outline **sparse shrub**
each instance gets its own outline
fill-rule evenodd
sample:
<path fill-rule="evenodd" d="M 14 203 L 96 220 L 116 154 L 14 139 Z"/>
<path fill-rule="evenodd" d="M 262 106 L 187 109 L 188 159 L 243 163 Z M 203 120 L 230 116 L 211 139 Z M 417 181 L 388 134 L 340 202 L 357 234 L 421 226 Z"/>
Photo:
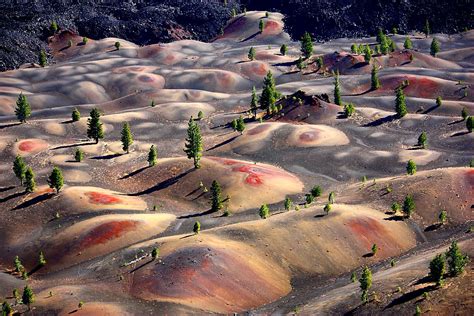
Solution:
<path fill-rule="evenodd" d="M 286 56 L 287 52 L 288 52 L 288 48 L 287 45 L 283 44 L 282 46 L 281 44 L 280 51 L 281 55 Z"/>
<path fill-rule="evenodd" d="M 266 12 L 265 14 L 265 18 L 268 18 L 269 16 L 269 12 Z"/>
<path fill-rule="evenodd" d="M 354 54 L 359 54 L 358 46 L 356 44 L 352 44 L 351 47 L 351 52 Z"/>
<path fill-rule="evenodd" d="M 82 41 L 83 45 L 86 45 L 89 40 L 87 37 L 83 37 Z"/>
<path fill-rule="evenodd" d="M 458 245 L 456 241 L 453 241 L 451 245 L 446 254 L 447 261 L 450 275 L 453 276 L 457 276 L 461 274 L 464 270 L 469 261 L 469 257 L 461 252 Z"/>
<path fill-rule="evenodd" d="M 250 110 L 254 118 L 256 118 L 258 105 L 258 100 L 256 92 L 256 90 L 255 86 L 253 86 L 252 91 L 251 102 L 250 106 Z"/>
<path fill-rule="evenodd" d="M 305 197 L 306 204 L 309 205 L 314 201 L 314 196 L 311 194 L 306 194 Z"/>
<path fill-rule="evenodd" d="M 259 29 L 260 33 L 264 33 L 263 32 L 265 25 L 263 20 L 260 20 L 259 23 Z"/>
<path fill-rule="evenodd" d="M 119 50 L 121 45 L 121 43 L 117 41 L 116 43 L 115 41 L 114 47 L 115 45 L 116 50 Z"/>
<path fill-rule="evenodd" d="M 332 207 L 331 204 L 330 205 L 329 203 L 325 205 L 323 211 L 324 209 L 324 211 L 326 214 L 327 216 L 331 210 Z"/>
<path fill-rule="evenodd" d="M 434 58 L 439 53 L 440 49 L 440 45 L 439 41 L 435 38 L 433 38 L 430 49 L 430 53 Z"/>
<path fill-rule="evenodd" d="M 67 48 L 68 46 L 68 48 L 72 47 L 73 43 L 72 40 L 68 40 Z"/>
<path fill-rule="evenodd" d="M 193 230 L 194 234 L 198 234 L 200 232 L 201 226 L 200 222 L 198 221 L 196 221 L 193 227 Z"/>
<path fill-rule="evenodd" d="M 155 107 L 156 105 L 156 104 L 154 100 L 151 100 L 150 105 L 150 107 Z"/>
<path fill-rule="evenodd" d="M 285 200 L 284 205 L 286 211 L 289 211 L 291 209 L 292 205 L 292 201 L 288 196 Z"/>
<path fill-rule="evenodd" d="M 48 179 L 48 183 L 50 188 L 54 188 L 56 191 L 56 193 L 59 193 L 64 184 L 64 181 L 63 176 L 61 171 L 58 167 L 54 167 L 52 172 Z"/>
<path fill-rule="evenodd" d="M 394 267 L 396 265 L 396 261 L 393 259 L 391 259 L 390 264 L 391 267 Z"/>
<path fill-rule="evenodd" d="M 201 120 L 204 118 L 204 113 L 201 111 L 199 111 L 198 114 L 198 119 Z"/>
<path fill-rule="evenodd" d="M 81 115 L 78 109 L 76 107 L 72 112 L 71 117 L 73 122 L 76 122 L 80 120 L 81 116 Z"/>
<path fill-rule="evenodd" d="M 430 35 L 431 31 L 430 29 L 430 25 L 428 19 L 426 19 L 425 24 L 423 31 L 425 34 L 426 38 Z"/>
<path fill-rule="evenodd" d="M 21 262 L 21 261 L 18 256 L 15 256 L 14 263 L 15 272 L 20 273 L 21 273 L 22 270 L 24 270 L 24 268 Z"/>
<path fill-rule="evenodd" d="M 155 166 L 157 162 L 157 150 L 155 146 L 156 145 L 152 145 L 149 150 L 148 157 L 148 159 L 147 160 L 150 167 Z"/>
<path fill-rule="evenodd" d="M 265 219 L 269 217 L 269 209 L 267 205 L 265 204 L 264 204 L 260 207 L 259 212 L 259 214 L 262 219 Z"/>
<path fill-rule="evenodd" d="M 2 305 L 2 316 L 9 316 L 13 315 L 13 310 L 10 304 L 6 301 L 4 301 Z"/>
<path fill-rule="evenodd" d="M 84 152 L 79 148 L 77 148 L 74 155 L 74 160 L 77 162 L 82 162 L 84 157 Z"/>
<path fill-rule="evenodd" d="M 439 107 L 442 105 L 442 97 L 440 96 L 439 95 L 436 99 L 436 106 Z"/>
<path fill-rule="evenodd" d="M 313 186 L 313 187 L 310 191 L 311 195 L 316 198 L 321 196 L 322 192 L 322 188 L 318 185 L 317 186 Z"/>
<path fill-rule="evenodd" d="M 404 201 L 403 208 L 403 212 L 407 218 L 410 218 L 415 209 L 415 203 L 413 198 L 411 195 L 407 195 Z"/>
<path fill-rule="evenodd" d="M 352 283 L 355 283 L 357 280 L 357 275 L 355 271 L 353 271 L 351 275 L 351 279 L 350 279 Z"/>
<path fill-rule="evenodd" d="M 425 132 L 422 132 L 418 138 L 418 146 L 422 147 L 424 149 L 426 148 L 427 142 L 427 136 Z"/>
<path fill-rule="evenodd" d="M 442 224 L 440 225 L 444 225 L 447 221 L 448 217 L 447 212 L 446 210 L 442 210 L 439 215 L 438 217 L 439 221 Z"/>
<path fill-rule="evenodd" d="M 467 110 L 466 107 L 463 107 L 462 111 L 461 112 L 461 116 L 463 120 L 466 120 L 469 115 Z"/>
<path fill-rule="evenodd" d="M 394 202 L 391 207 L 392 212 L 395 213 L 401 209 L 400 205 L 396 202 Z"/>
<path fill-rule="evenodd" d="M 80 301 L 78 304 L 78 309 L 83 309 L 81 308 L 85 305 L 83 301 Z"/>
<path fill-rule="evenodd" d="M 27 285 L 24 288 L 22 296 L 22 303 L 28 306 L 28 310 L 30 310 L 30 305 L 34 303 L 35 301 L 35 296 L 32 289 Z"/>
<path fill-rule="evenodd" d="M 415 316 L 420 316 L 422 312 L 420 306 L 418 305 L 416 305 L 415 312 Z"/>
<path fill-rule="evenodd" d="M 371 288 L 372 284 L 372 273 L 370 269 L 366 266 L 365 266 L 362 273 L 361 278 L 359 279 L 361 291 L 362 291 L 361 297 L 361 301 L 364 303 L 368 303 L 368 290 Z"/>
<path fill-rule="evenodd" d="M 354 114 L 355 110 L 355 108 L 353 104 L 351 103 L 344 105 L 344 114 L 346 118 L 350 117 Z"/>
<path fill-rule="evenodd" d="M 239 116 L 239 117 L 236 122 L 236 131 L 240 132 L 241 136 L 243 133 L 243 132 L 245 129 L 246 128 L 244 120 L 242 116 Z"/>
<path fill-rule="evenodd" d="M 321 56 L 316 59 L 316 63 L 318 67 L 318 69 L 321 69 L 323 66 L 324 64 L 323 59 Z"/>
<path fill-rule="evenodd" d="M 305 64 L 303 61 L 302 57 L 299 57 L 296 63 L 297 67 L 300 71 L 305 68 L 306 65 Z"/>
<path fill-rule="evenodd" d="M 335 200 L 335 192 L 331 191 L 329 194 L 328 199 L 329 204 L 334 204 Z"/>
<path fill-rule="evenodd" d="M 252 46 L 249 50 L 248 55 L 248 59 L 252 61 L 254 60 L 256 55 L 255 48 L 253 47 Z"/>
<path fill-rule="evenodd" d="M 41 250 L 39 254 L 38 265 L 42 267 L 43 266 L 47 263 L 43 252 Z"/>
<path fill-rule="evenodd" d="M 59 29 L 57 24 L 56 21 L 52 21 L 50 25 L 50 30 L 52 34 L 55 34 L 58 30 Z"/>
<path fill-rule="evenodd" d="M 471 159 L 470 164 L 469 162 L 469 167 L 474 168 L 474 159 Z"/>
<path fill-rule="evenodd" d="M 446 272 L 446 259 L 444 254 L 437 254 L 432 260 L 429 265 L 430 271 L 429 275 L 435 283 L 436 282 L 437 286 L 442 286 L 443 284 L 443 279 Z"/>

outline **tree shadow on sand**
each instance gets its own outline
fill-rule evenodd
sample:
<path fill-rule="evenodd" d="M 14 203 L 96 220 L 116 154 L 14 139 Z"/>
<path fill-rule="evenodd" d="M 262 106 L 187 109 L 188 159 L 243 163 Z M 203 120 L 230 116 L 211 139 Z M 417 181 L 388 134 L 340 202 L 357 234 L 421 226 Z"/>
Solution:
<path fill-rule="evenodd" d="M 241 43 L 244 42 L 248 41 L 254 38 L 259 34 L 261 34 L 261 32 L 259 31 L 255 33 L 244 39 L 240 41 Z"/>
<path fill-rule="evenodd" d="M 122 180 L 127 179 L 136 175 L 149 168 L 151 167 L 149 166 L 145 166 L 143 167 L 138 169 L 130 173 L 119 178 L 119 180 Z"/>
<path fill-rule="evenodd" d="M 15 198 L 25 195 L 27 193 L 24 191 L 19 191 L 21 192 L 17 192 L 5 197 L 0 199 L 0 203 L 3 203 Z"/>
<path fill-rule="evenodd" d="M 454 137 L 461 136 L 471 133 L 468 131 L 460 131 L 462 132 L 458 132 L 451 135 L 450 137 Z"/>
<path fill-rule="evenodd" d="M 17 123 L 11 123 L 3 125 L 0 125 L 0 130 L 3 129 L 16 126 L 23 124 L 19 122 L 15 122 Z"/>
<path fill-rule="evenodd" d="M 142 268 L 151 263 L 155 260 L 154 259 L 150 259 L 150 260 L 133 269 L 128 273 L 131 274 Z"/>
<path fill-rule="evenodd" d="M 366 127 L 374 127 L 379 126 L 385 123 L 388 123 L 398 118 L 399 117 L 395 114 L 393 115 L 389 115 L 385 117 L 381 118 L 366 124 L 362 126 Z"/>
<path fill-rule="evenodd" d="M 56 195 L 53 193 L 45 193 L 34 198 L 26 201 L 15 207 L 13 210 L 24 209 L 22 208 L 30 207 L 36 204 L 47 200 Z"/>
<path fill-rule="evenodd" d="M 429 226 L 428 226 L 423 230 L 426 232 L 434 231 L 434 230 L 438 229 L 443 225 L 440 223 L 436 223 L 434 224 L 433 224 Z"/>
<path fill-rule="evenodd" d="M 159 183 L 154 186 L 140 192 L 128 194 L 130 196 L 139 196 L 148 194 L 165 189 L 178 182 L 179 180 L 180 179 L 184 177 L 196 169 L 192 168 L 178 175 L 163 181 Z"/>
<path fill-rule="evenodd" d="M 5 192 L 10 190 L 16 187 L 14 186 L 10 186 L 6 187 L 0 187 L 0 192 Z"/>
<path fill-rule="evenodd" d="M 384 219 L 384 220 L 391 221 L 402 221 L 404 220 L 404 216 L 400 215 L 392 215 L 392 216 L 385 218 Z"/>
<path fill-rule="evenodd" d="M 116 158 L 121 156 L 124 154 L 118 153 L 112 153 L 114 154 L 110 154 L 101 156 L 92 157 L 91 159 L 98 160 L 108 160 Z"/>
<path fill-rule="evenodd" d="M 422 295 L 423 295 L 424 292 L 428 292 L 433 290 L 436 289 L 436 286 L 432 285 L 424 287 L 404 294 L 398 298 L 395 299 L 384 308 L 384 310 L 388 309 L 397 305 L 403 304 L 412 300 Z"/>
<path fill-rule="evenodd" d="M 178 219 L 185 219 L 197 217 L 208 215 L 217 212 L 210 209 L 208 210 L 203 212 L 192 214 L 179 216 Z"/>
<path fill-rule="evenodd" d="M 78 143 L 66 145 L 56 146 L 58 147 L 51 148 L 51 150 L 55 150 L 69 148 L 81 146 L 91 145 L 95 145 L 97 143 L 93 142 L 88 142 L 84 143 Z"/>
<path fill-rule="evenodd" d="M 225 145 L 231 142 L 236 139 L 236 138 L 240 136 L 241 135 L 237 135 L 220 143 L 206 150 L 206 152 L 216 149 Z"/>

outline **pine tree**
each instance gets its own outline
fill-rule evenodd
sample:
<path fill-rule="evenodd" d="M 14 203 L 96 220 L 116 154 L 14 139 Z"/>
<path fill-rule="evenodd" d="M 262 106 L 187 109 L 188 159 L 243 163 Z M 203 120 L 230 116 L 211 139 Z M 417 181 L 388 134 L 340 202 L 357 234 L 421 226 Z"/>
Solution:
<path fill-rule="evenodd" d="M 256 118 L 258 105 L 258 100 L 256 92 L 256 90 L 255 85 L 252 89 L 252 95 L 251 100 L 250 109 L 254 118 Z"/>
<path fill-rule="evenodd" d="M 463 120 L 466 120 L 469 115 L 468 111 L 467 111 L 466 107 L 463 107 L 462 111 L 461 112 L 461 116 Z"/>
<path fill-rule="evenodd" d="M 56 21 L 52 21 L 50 25 L 50 30 L 54 35 L 58 30 L 59 29 Z"/>
<path fill-rule="evenodd" d="M 284 205 L 286 211 L 289 211 L 291 209 L 292 205 L 292 201 L 291 199 L 287 197 L 285 200 Z"/>
<path fill-rule="evenodd" d="M 384 35 L 380 43 L 381 47 L 381 52 L 384 56 L 385 55 L 389 52 L 390 45 L 389 40 L 389 38 Z"/>
<path fill-rule="evenodd" d="M 323 67 L 324 64 L 323 59 L 321 56 L 317 58 L 316 61 L 316 62 L 319 70 L 320 69 Z"/>
<path fill-rule="evenodd" d="M 431 31 L 430 29 L 430 25 L 428 19 L 426 19 L 424 28 L 423 32 L 424 31 L 426 38 L 430 35 Z"/>
<path fill-rule="evenodd" d="M 2 316 L 9 316 L 13 315 L 13 310 L 10 304 L 6 301 L 4 301 L 2 305 Z"/>
<path fill-rule="evenodd" d="M 407 49 L 412 49 L 413 47 L 411 39 L 407 36 L 405 39 L 404 44 L 404 48 Z"/>
<path fill-rule="evenodd" d="M 356 44 L 352 44 L 351 47 L 351 53 L 353 54 L 357 54 L 359 53 L 358 48 L 358 46 Z"/>
<path fill-rule="evenodd" d="M 307 59 L 312 56 L 313 50 L 313 43 L 311 35 L 307 32 L 305 32 L 301 40 L 301 51 L 304 57 Z"/>
<path fill-rule="evenodd" d="M 338 105 L 340 105 L 342 104 L 341 97 L 340 85 L 339 78 L 339 73 L 337 70 L 334 83 L 334 103 Z"/>
<path fill-rule="evenodd" d="M 323 207 L 325 208 L 323 209 L 326 214 L 327 215 L 328 215 L 332 208 L 331 204 L 327 203 L 329 204 L 327 204 Z"/>
<path fill-rule="evenodd" d="M 121 134 L 122 149 L 128 154 L 129 152 L 130 147 L 133 143 L 133 137 L 131 132 L 129 123 L 127 122 L 125 122 L 122 129 Z"/>
<path fill-rule="evenodd" d="M 313 186 L 313 187 L 310 192 L 312 196 L 316 198 L 321 196 L 322 192 L 322 190 L 320 186 Z"/>
<path fill-rule="evenodd" d="M 335 200 L 335 192 L 332 191 L 332 193 L 331 191 L 328 197 L 328 200 L 329 204 L 334 204 Z"/>
<path fill-rule="evenodd" d="M 429 276 L 436 282 L 437 286 L 442 286 L 443 284 L 443 279 L 446 272 L 446 259 L 444 254 L 437 254 L 432 260 L 429 265 L 430 271 Z"/>
<path fill-rule="evenodd" d="M 147 160 L 149 164 L 150 167 L 155 166 L 157 162 L 157 150 L 155 146 L 153 144 L 150 148 L 148 155 L 148 159 Z"/>
<path fill-rule="evenodd" d="M 54 188 L 55 189 L 57 193 L 59 193 L 64 184 L 64 181 L 63 176 L 61 171 L 58 167 L 54 167 L 52 172 L 48 179 L 48 183 L 50 188 Z"/>
<path fill-rule="evenodd" d="M 236 130 L 242 135 L 244 130 L 245 130 L 246 126 L 245 128 L 245 123 L 243 118 L 241 117 L 243 116 L 239 116 L 238 120 L 237 118 L 237 123 Z"/>
<path fill-rule="evenodd" d="M 406 105 L 405 96 L 403 90 L 400 88 L 399 87 L 396 91 L 396 102 L 395 109 L 398 117 L 400 118 L 404 117 L 407 113 L 407 109 Z"/>
<path fill-rule="evenodd" d="M 269 114 L 269 112 L 270 108 L 274 105 L 280 95 L 276 88 L 275 82 L 272 74 L 270 70 L 268 72 L 265 78 L 264 78 L 262 94 L 260 97 L 259 102 L 261 108 L 265 110 L 267 110 L 267 114 Z"/>
<path fill-rule="evenodd" d="M 20 273 L 23 269 L 24 271 L 24 268 L 21 262 L 21 261 L 18 256 L 15 256 L 14 262 L 15 272 Z"/>
<path fill-rule="evenodd" d="M 28 192 L 30 193 L 35 191 L 36 187 L 35 179 L 35 175 L 31 167 L 28 167 L 25 172 L 25 182 L 26 192 Z"/>
<path fill-rule="evenodd" d="M 367 303 L 368 301 L 368 290 L 371 288 L 372 284 L 372 273 L 370 269 L 366 266 L 365 266 L 362 272 L 361 278 L 359 279 L 361 291 L 362 291 L 361 298 L 361 299 L 363 303 Z"/>
<path fill-rule="evenodd" d="M 281 55 L 286 56 L 287 52 L 288 52 L 288 48 L 287 45 L 283 44 L 280 48 L 280 51 Z"/>
<path fill-rule="evenodd" d="M 435 38 L 433 38 L 430 48 L 430 53 L 434 58 L 439 53 L 440 49 L 440 45 L 439 41 Z"/>
<path fill-rule="evenodd" d="M 357 275 L 355 271 L 353 271 L 351 275 L 351 282 L 354 283 L 357 281 Z"/>
<path fill-rule="evenodd" d="M 198 114 L 198 119 L 201 120 L 204 118 L 204 113 L 201 111 L 199 111 Z"/>
<path fill-rule="evenodd" d="M 466 127 L 469 133 L 471 133 L 473 131 L 474 127 L 474 120 L 472 116 L 468 116 L 466 120 Z"/>
<path fill-rule="evenodd" d="M 193 231 L 195 234 L 199 234 L 201 227 L 201 225 L 199 221 L 196 221 L 193 227 Z"/>
<path fill-rule="evenodd" d="M 187 154 L 187 158 L 190 159 L 192 158 L 194 162 L 194 167 L 199 170 L 200 166 L 200 161 L 202 154 L 203 147 L 202 142 L 202 138 L 199 126 L 195 123 L 192 117 L 191 117 L 188 123 L 187 137 L 186 140 L 184 152 Z"/>
<path fill-rule="evenodd" d="M 114 47 L 115 45 L 116 50 L 119 50 L 121 45 L 120 42 L 116 41 L 118 42 L 115 42 Z"/>
<path fill-rule="evenodd" d="M 262 219 L 265 219 L 269 217 L 269 209 L 267 205 L 265 204 L 264 204 L 260 207 L 259 212 L 259 214 Z"/>
<path fill-rule="evenodd" d="M 79 148 L 77 148 L 74 155 L 74 160 L 77 162 L 82 162 L 84 158 L 84 152 Z"/>
<path fill-rule="evenodd" d="M 451 276 L 457 276 L 461 274 L 464 270 L 469 261 L 469 257 L 461 252 L 459 247 L 456 241 L 453 241 L 451 245 L 446 254 L 448 265 L 449 272 Z"/>
<path fill-rule="evenodd" d="M 446 210 L 442 210 L 439 215 L 438 217 L 441 224 L 442 225 L 443 225 L 447 222 L 448 216 Z"/>
<path fill-rule="evenodd" d="M 297 67 L 300 71 L 305 68 L 305 65 L 303 61 L 302 57 L 299 57 L 296 63 Z"/>
<path fill-rule="evenodd" d="M 101 114 L 97 108 L 95 108 L 91 110 L 90 114 L 90 118 L 88 118 L 88 125 L 87 134 L 88 138 L 94 139 L 96 143 L 97 144 L 99 140 L 104 138 L 103 124 L 100 122 L 100 118 Z"/>
<path fill-rule="evenodd" d="M 263 32 L 265 25 L 263 20 L 260 20 L 259 25 L 259 29 L 260 33 L 264 33 Z"/>
<path fill-rule="evenodd" d="M 383 39 L 386 37 L 382 29 L 383 28 L 378 28 L 376 39 L 376 40 L 378 43 L 382 43 Z"/>
<path fill-rule="evenodd" d="M 22 296 L 22 303 L 28 306 L 28 310 L 30 310 L 30 305 L 34 303 L 35 301 L 35 296 L 32 289 L 27 285 L 24 288 Z"/>
<path fill-rule="evenodd" d="M 403 212 L 407 218 L 410 218 L 415 209 L 415 203 L 413 198 L 411 195 L 407 195 L 404 201 L 403 208 Z"/>
<path fill-rule="evenodd" d="M 45 67 L 47 64 L 47 59 L 46 52 L 43 50 L 41 50 L 38 56 L 39 65 L 42 67 Z"/>
<path fill-rule="evenodd" d="M 12 168 L 15 175 L 20 181 L 20 184 L 23 185 L 23 181 L 25 180 L 25 175 L 27 167 L 23 159 L 20 155 L 17 155 L 15 159 L 13 164 L 13 168 Z"/>
<path fill-rule="evenodd" d="M 416 165 L 414 161 L 410 159 L 407 164 L 406 171 L 407 169 L 407 174 L 410 175 L 414 175 L 416 173 L 416 169 L 417 169 Z"/>
<path fill-rule="evenodd" d="M 364 60 L 366 63 L 370 63 L 372 56 L 372 51 L 368 45 L 366 45 L 365 49 Z"/>
<path fill-rule="evenodd" d="M 75 122 L 79 121 L 81 116 L 79 111 L 76 107 L 72 112 L 71 117 L 73 122 Z"/>
<path fill-rule="evenodd" d="M 26 123 L 26 119 L 31 116 L 31 108 L 26 96 L 21 93 L 19 95 L 16 103 L 15 114 L 18 120 L 22 123 Z"/>
<path fill-rule="evenodd" d="M 231 122 L 231 126 L 233 130 L 233 131 L 237 131 L 237 126 L 238 122 L 237 124 L 237 119 L 233 119 Z"/>
<path fill-rule="evenodd" d="M 253 47 L 251 47 L 248 53 L 248 59 L 252 61 L 255 59 L 256 51 L 255 53 L 255 48 Z"/>
<path fill-rule="evenodd" d="M 391 40 L 390 41 L 390 51 L 393 52 L 397 49 L 395 41 Z"/>
<path fill-rule="evenodd" d="M 422 132 L 419 137 L 418 140 L 418 146 L 419 146 L 424 149 L 426 148 L 427 142 L 427 136 L 425 132 Z"/>
<path fill-rule="evenodd" d="M 378 70 L 375 64 L 374 62 L 374 64 L 371 73 L 371 88 L 372 90 L 376 90 L 380 88 L 380 82 L 378 78 Z"/>
<path fill-rule="evenodd" d="M 82 41 L 83 45 L 86 45 L 89 39 L 87 37 L 83 37 Z"/>
<path fill-rule="evenodd" d="M 378 247 L 377 244 L 373 244 L 371 250 L 373 256 L 375 256 L 378 251 Z"/>
<path fill-rule="evenodd" d="M 152 249 L 151 255 L 153 260 L 156 260 L 159 256 L 159 249 L 155 247 L 155 248 Z"/>
<path fill-rule="evenodd" d="M 216 212 L 222 209 L 223 205 L 222 203 L 221 192 L 221 187 L 219 183 L 215 180 L 214 180 L 211 185 L 210 192 L 211 190 L 211 210 L 212 212 Z"/>
<path fill-rule="evenodd" d="M 38 265 L 40 266 L 44 266 L 46 264 L 46 260 L 43 252 L 41 251 L 40 250 L 38 261 Z"/>

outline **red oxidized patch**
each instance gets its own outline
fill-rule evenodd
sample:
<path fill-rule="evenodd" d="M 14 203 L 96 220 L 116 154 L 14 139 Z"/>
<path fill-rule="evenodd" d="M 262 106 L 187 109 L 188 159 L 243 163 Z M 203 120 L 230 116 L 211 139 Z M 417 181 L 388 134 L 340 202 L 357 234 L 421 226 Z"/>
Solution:
<path fill-rule="evenodd" d="M 121 199 L 117 197 L 110 195 L 102 193 L 96 192 L 86 192 L 85 194 L 89 199 L 89 203 L 96 204 L 107 204 L 105 205 L 112 204 L 116 204 L 121 202 Z"/>
<path fill-rule="evenodd" d="M 80 249 L 84 249 L 94 245 L 103 244 L 107 243 L 107 242 L 120 237 L 126 233 L 132 230 L 137 226 L 138 222 L 134 221 L 125 220 L 123 221 L 115 221 L 102 224 L 94 228 L 85 235 L 79 245 Z"/>
<path fill-rule="evenodd" d="M 39 144 L 37 142 L 29 140 L 27 140 L 21 142 L 18 147 L 20 151 L 29 152 L 34 150 L 39 147 Z"/>

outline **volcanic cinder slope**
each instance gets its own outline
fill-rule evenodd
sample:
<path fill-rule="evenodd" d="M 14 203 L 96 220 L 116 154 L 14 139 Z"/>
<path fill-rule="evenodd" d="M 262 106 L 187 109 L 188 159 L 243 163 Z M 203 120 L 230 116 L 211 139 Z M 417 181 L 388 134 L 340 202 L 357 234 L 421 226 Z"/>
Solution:
<path fill-rule="evenodd" d="M 209 43 L 187 40 L 141 47 L 121 39 L 109 38 L 82 43 L 82 36 L 65 31 L 48 40 L 57 63 L 43 68 L 36 65 L 0 74 L 0 297 L 12 302 L 11 291 L 28 283 L 37 294 L 32 308 L 36 314 L 70 314 L 99 315 L 217 313 L 285 313 L 328 314 L 412 313 L 421 296 L 420 285 L 432 290 L 431 299 L 422 301 L 423 309 L 446 313 L 455 309 L 462 314 L 473 313 L 473 296 L 467 288 L 472 279 L 472 264 L 460 278 L 449 280 L 445 289 L 434 290 L 426 278 L 428 262 L 434 254 L 443 251 L 451 240 L 460 240 L 461 249 L 473 256 L 472 231 L 474 196 L 474 172 L 467 167 L 474 154 L 474 133 L 467 133 L 460 115 L 462 107 L 474 115 L 473 30 L 452 36 L 437 34 L 442 52 L 436 57 L 429 56 L 430 39 L 417 34 L 391 35 L 398 49 L 384 56 L 374 56 L 369 66 L 361 55 L 349 53 L 352 42 L 374 44 L 375 38 L 340 39 L 317 45 L 303 72 L 298 71 L 299 45 L 285 33 L 281 14 L 252 11 L 231 19 L 221 36 Z M 281 113 L 269 117 L 259 110 L 263 123 L 248 116 L 252 86 L 260 93 L 266 72 L 271 71 L 283 96 Z M 202 131 L 204 147 L 200 170 L 183 153 L 188 119 L 202 111 L 205 117 L 197 122 Z M 366 264 L 374 270 L 374 300 L 361 307 L 357 285 L 350 284 L 349 275 Z M 14 156 L 21 155 L 37 174 L 37 190 L 26 194 L 11 170 Z M 97 144 L 86 138 L 87 115 L 92 108 L 101 109 L 106 137 Z M 409 114 L 400 120 L 394 117 L 395 88 L 407 79 L 410 83 L 405 89 Z M 341 107 L 333 103 L 334 72 L 339 70 L 343 103 L 355 103 L 356 113 L 345 119 Z M 15 101 L 21 92 L 29 99 L 33 113 L 26 124 L 18 124 L 14 116 Z M 406 195 L 412 195 L 416 205 L 413 217 L 404 220 L 389 210 L 393 202 L 402 203 Z M 223 212 L 211 212 L 209 188 L 215 179 L 222 185 Z M 45 181 L 54 165 L 62 169 L 66 185 L 57 195 Z M 135 139 L 129 154 L 123 152 L 119 137 L 123 122 L 129 122 Z M 14 257 L 19 256 L 31 277 L 25 282 L 12 270 Z M 381 89 L 370 91 L 370 72 L 373 63 L 379 67 Z M 315 185 L 320 185 L 324 193 L 310 205 L 305 205 L 305 195 Z M 232 131 L 228 123 L 241 115 L 247 120 L 243 134 Z M 146 159 L 151 144 L 158 148 L 158 164 L 149 168 Z M 422 150 L 415 144 L 422 130 L 428 134 L 428 147 Z M 406 175 L 407 160 L 415 160 L 419 171 L 413 176 Z M 271 216 L 265 220 L 258 217 L 260 205 L 269 204 Z M 335 201 L 328 215 L 323 210 L 330 192 L 335 192 Z M 446 225 L 438 225 L 438 213 L 446 209 L 449 219 Z M 72 158 L 77 147 L 84 151 L 86 159 L 79 163 Z M 83 114 L 78 122 L 69 121 L 74 107 Z M 413 50 L 402 49 L 406 35 L 413 39 Z M 44 267 L 36 266 L 40 250 L 48 262 Z M 287 196 L 294 201 L 290 211 L 285 211 L 283 202 Z M 250 62 L 246 56 L 251 47 L 256 48 L 256 59 Z M 195 221 L 201 222 L 201 233 L 192 234 Z M 289 45 L 286 57 L 279 53 L 281 44 Z M 150 254 L 155 247 L 161 251 L 155 261 Z M 370 254 L 373 243 L 380 249 L 375 256 Z M 266 23 L 262 33 L 257 29 L 261 19 Z M 434 101 L 438 95 L 444 100 L 439 108 Z M 22 313 L 27 307 L 15 304 L 14 308 Z M 319 69 L 316 58 L 321 57 L 324 65 Z M 401 264 L 390 269 L 391 259 Z M 407 294 L 395 292 L 399 285 Z"/>

